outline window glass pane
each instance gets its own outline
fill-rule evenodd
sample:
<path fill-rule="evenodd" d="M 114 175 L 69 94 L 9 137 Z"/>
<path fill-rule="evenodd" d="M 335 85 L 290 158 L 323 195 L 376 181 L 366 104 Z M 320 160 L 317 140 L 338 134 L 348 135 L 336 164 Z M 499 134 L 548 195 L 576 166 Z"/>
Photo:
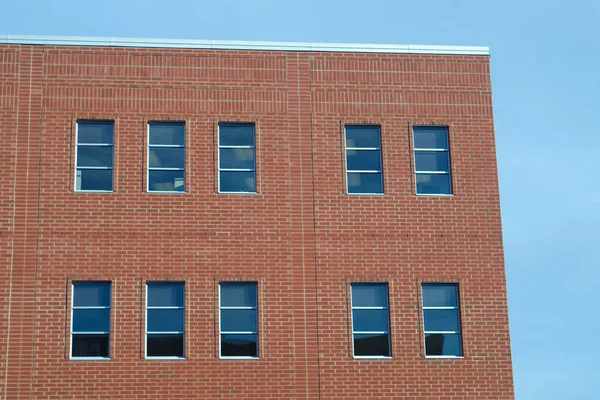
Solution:
<path fill-rule="evenodd" d="M 380 148 L 380 132 L 379 127 L 373 126 L 346 126 L 346 148 L 359 147 Z"/>
<path fill-rule="evenodd" d="M 79 283 L 73 286 L 73 306 L 110 306 L 110 285 L 103 283 Z"/>
<path fill-rule="evenodd" d="M 156 334 L 149 334 L 147 337 L 147 357 L 183 357 L 184 355 L 183 348 L 184 350 L 184 338 L 183 334 L 170 335 Z"/>
<path fill-rule="evenodd" d="M 258 357 L 257 347 L 257 335 L 239 335 L 223 334 L 221 337 L 221 356 L 228 357 L 238 356 L 239 357 Z"/>
<path fill-rule="evenodd" d="M 77 143 L 92 143 L 113 144 L 113 122 L 78 122 Z"/>
<path fill-rule="evenodd" d="M 462 351 L 461 334 L 428 334 L 425 336 L 426 354 L 428 356 L 462 356 Z"/>
<path fill-rule="evenodd" d="M 149 167 L 158 168 L 185 168 L 185 148 L 167 148 L 149 147 Z"/>
<path fill-rule="evenodd" d="M 148 332 L 183 332 L 184 328 L 184 309 L 147 309 L 147 328 Z"/>
<path fill-rule="evenodd" d="M 91 170 L 81 169 L 76 171 L 76 190 L 91 190 L 112 191 L 113 185 L 113 169 L 101 170 Z"/>
<path fill-rule="evenodd" d="M 369 193 L 375 194 L 379 194 L 383 193 L 382 177 L 381 173 L 354 173 L 348 172 L 347 176 L 348 182 L 348 192 L 352 194 Z"/>
<path fill-rule="evenodd" d="M 353 330 L 358 332 L 359 331 L 388 331 L 388 310 L 359 310 L 355 309 L 352 311 L 353 317 Z"/>
<path fill-rule="evenodd" d="M 379 150 L 347 150 L 347 170 L 374 170 L 381 171 L 381 155 Z"/>
<path fill-rule="evenodd" d="M 149 307 L 156 306 L 174 306 L 183 307 L 184 303 L 184 284 L 152 283 L 148 283 L 148 298 L 147 302 Z"/>
<path fill-rule="evenodd" d="M 352 285 L 352 307 L 387 307 L 388 298 L 386 285 L 366 284 L 360 284 L 356 285 Z"/>
<path fill-rule="evenodd" d="M 77 146 L 77 167 L 113 167 L 113 148 L 105 146 L 104 147 L 90 146 Z"/>
<path fill-rule="evenodd" d="M 425 174 L 419 173 L 416 175 L 417 191 L 418 194 L 452 194 L 451 188 L 450 175 L 448 174 Z"/>
<path fill-rule="evenodd" d="M 109 332 L 110 322 L 110 309 L 74 309 L 73 312 L 72 331 L 76 333 L 89 332 Z"/>
<path fill-rule="evenodd" d="M 149 170 L 149 191 L 183 192 L 185 191 L 185 171 L 181 170 L 177 171 Z"/>
<path fill-rule="evenodd" d="M 256 191 L 255 184 L 255 176 L 254 171 L 220 171 L 220 192 L 249 192 L 253 193 Z"/>
<path fill-rule="evenodd" d="M 109 335 L 76 335 L 75 333 L 72 337 L 72 357 L 109 357 Z"/>
<path fill-rule="evenodd" d="M 458 299 L 457 286 L 453 284 L 451 285 L 423 284 L 422 287 L 423 307 L 440 307 L 447 306 L 458 307 Z"/>
<path fill-rule="evenodd" d="M 426 309 L 424 312 L 424 331 L 452 331 L 456 332 L 459 331 L 459 325 L 458 310 L 444 310 Z"/>
<path fill-rule="evenodd" d="M 415 162 L 417 171 L 438 171 L 449 172 L 448 152 L 439 152 L 419 151 L 415 153 Z"/>
<path fill-rule="evenodd" d="M 257 332 L 257 310 L 245 310 L 223 309 L 221 311 L 221 332 Z"/>
<path fill-rule="evenodd" d="M 150 145 L 178 145 L 185 146 L 185 125 L 182 123 L 173 124 L 169 123 L 150 123 L 150 134 L 149 141 Z"/>
<path fill-rule="evenodd" d="M 354 334 L 354 356 L 390 356 L 389 343 L 389 334 Z"/>
<path fill-rule="evenodd" d="M 254 146 L 254 124 L 219 124 L 219 146 Z"/>
<path fill-rule="evenodd" d="M 414 148 L 417 149 L 421 148 L 425 148 L 448 149 L 448 142 L 447 129 L 443 127 L 414 127 Z"/>
<path fill-rule="evenodd" d="M 257 284 L 221 284 L 221 306 L 226 307 L 257 307 Z"/>
<path fill-rule="evenodd" d="M 255 169 L 255 154 L 254 149 L 240 148 L 223 148 L 219 150 L 219 156 L 220 168 L 235 169 Z"/>

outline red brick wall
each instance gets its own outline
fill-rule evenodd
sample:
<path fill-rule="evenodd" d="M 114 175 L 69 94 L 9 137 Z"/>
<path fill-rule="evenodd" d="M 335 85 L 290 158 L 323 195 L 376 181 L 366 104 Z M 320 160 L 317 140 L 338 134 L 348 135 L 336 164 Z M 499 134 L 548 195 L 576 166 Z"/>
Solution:
<path fill-rule="evenodd" d="M 6 179 L 1 183 L 0 256 L 5 266 L 0 284 L 2 328 L 10 334 L 0 338 L 1 393 L 7 398 L 176 398 L 437 398 L 513 398 L 513 393 L 488 57 L 458 56 L 138 49 L 32 46 L 0 46 L 0 160 Z M 186 360 L 169 361 L 144 360 L 144 283 L 148 280 L 186 280 Z M 111 361 L 70 361 L 70 282 L 90 279 L 112 281 Z M 218 360 L 218 281 L 250 280 L 259 282 L 259 360 Z M 464 359 L 424 359 L 420 306 L 419 281 L 460 281 Z M 385 360 L 354 360 L 349 322 L 349 283 L 360 281 L 389 282 L 392 358 Z M 115 120 L 114 193 L 74 193 L 75 125 L 77 118 Z M 219 121 L 255 122 L 257 135 L 257 195 L 217 194 L 216 127 Z M 146 194 L 147 120 L 184 120 L 186 124 L 186 194 Z M 410 137 L 412 123 L 449 125 L 454 197 L 416 197 L 414 191 Z M 342 129 L 344 123 L 381 124 L 385 196 L 345 196 Z"/>

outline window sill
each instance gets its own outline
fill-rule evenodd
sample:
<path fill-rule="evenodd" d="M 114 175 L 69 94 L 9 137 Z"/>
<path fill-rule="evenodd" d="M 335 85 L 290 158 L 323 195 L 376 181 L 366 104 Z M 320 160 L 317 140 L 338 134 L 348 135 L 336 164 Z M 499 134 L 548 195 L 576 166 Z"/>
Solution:
<path fill-rule="evenodd" d="M 187 193 L 184 191 L 148 191 L 145 193 L 152 194 L 173 194 L 182 195 Z"/>
<path fill-rule="evenodd" d="M 257 195 L 257 192 L 225 192 L 219 191 L 218 194 L 228 194 L 245 195 Z"/>
<path fill-rule="evenodd" d="M 423 197 L 452 197 L 455 195 L 451 194 L 422 194 L 416 193 L 416 196 Z"/>
<path fill-rule="evenodd" d="M 259 357 L 241 356 L 220 356 L 220 360 L 259 360 Z"/>
<path fill-rule="evenodd" d="M 390 356 L 354 356 L 352 357 L 356 360 L 388 360 L 393 358 Z"/>
<path fill-rule="evenodd" d="M 181 361 L 185 360 L 185 357 L 167 356 L 146 356 L 145 358 L 146 360 L 165 361 Z"/>
<path fill-rule="evenodd" d="M 464 356 L 425 356 L 426 359 L 464 359 Z"/>
<path fill-rule="evenodd" d="M 383 193 L 347 193 L 348 196 L 375 196 L 380 197 L 386 195 Z"/>
<path fill-rule="evenodd" d="M 104 194 L 109 193 L 114 193 L 114 191 L 100 190 L 74 190 L 74 193 L 97 193 Z"/>
<path fill-rule="evenodd" d="M 70 360 L 73 361 L 110 361 L 111 359 L 107 357 L 71 357 Z"/>

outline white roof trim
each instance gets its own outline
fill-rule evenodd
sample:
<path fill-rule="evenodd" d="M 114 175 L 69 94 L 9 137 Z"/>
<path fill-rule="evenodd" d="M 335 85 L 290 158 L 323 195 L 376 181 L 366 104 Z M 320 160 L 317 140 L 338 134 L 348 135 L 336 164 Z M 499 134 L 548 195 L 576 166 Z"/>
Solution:
<path fill-rule="evenodd" d="M 147 48 L 175 48 L 198 49 L 247 50 L 282 51 L 309 52 L 339 52 L 362 53 L 390 53 L 468 55 L 489 55 L 489 48 L 480 46 L 453 46 L 419 45 L 364 44 L 322 43 L 237 41 L 197 40 L 175 39 L 114 38 L 110 37 L 45 36 L 14 35 L 0 35 L 0 44 L 35 45 L 66 46 L 130 47 Z"/>

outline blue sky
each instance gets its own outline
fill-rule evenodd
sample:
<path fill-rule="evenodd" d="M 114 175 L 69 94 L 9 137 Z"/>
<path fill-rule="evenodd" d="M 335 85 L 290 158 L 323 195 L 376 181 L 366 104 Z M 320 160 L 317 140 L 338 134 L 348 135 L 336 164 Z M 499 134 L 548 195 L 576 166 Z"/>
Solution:
<path fill-rule="evenodd" d="M 600 1 L 520 1 L 450 0 L 428 1 L 376 0 L 309 0 L 295 1 L 273 0 L 118 0 L 39 0 L 0 0 L 0 34 L 22 34 L 241 40 L 462 45 L 490 45 L 495 116 L 516 392 L 518 399 L 600 399 L 600 373 L 598 367 L 600 332 L 600 243 L 596 230 L 600 223 L 600 126 L 592 117 L 600 112 Z"/>

